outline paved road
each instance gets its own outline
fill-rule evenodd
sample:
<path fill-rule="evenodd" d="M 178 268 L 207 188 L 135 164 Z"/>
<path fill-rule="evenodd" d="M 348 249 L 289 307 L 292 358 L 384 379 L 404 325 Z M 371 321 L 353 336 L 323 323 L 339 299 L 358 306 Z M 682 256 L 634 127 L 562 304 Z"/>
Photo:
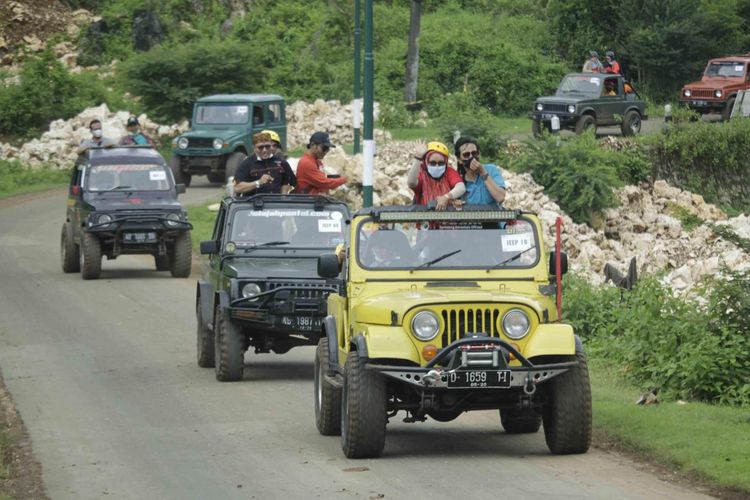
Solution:
<path fill-rule="evenodd" d="M 343 458 L 337 438 L 319 436 L 314 427 L 312 394 L 313 348 L 299 348 L 285 355 L 248 355 L 242 383 L 216 383 L 212 370 L 199 369 L 195 363 L 194 279 L 175 279 L 153 271 L 150 257 L 132 257 L 104 263 L 102 280 L 86 282 L 61 272 L 58 253 L 59 229 L 63 219 L 64 193 L 57 192 L 18 203 L 3 203 L 0 212 L 0 367 L 30 434 L 48 492 L 53 499 L 131 498 L 135 499 L 322 498 L 493 498 L 499 496 L 521 498 L 701 498 L 639 470 L 629 459 L 596 450 L 580 456 L 556 457 L 548 454 L 542 435 L 505 436 L 494 411 L 466 415 L 451 423 L 391 424 L 383 458 L 354 462 Z M 190 188 L 187 203 L 214 198 L 216 189 Z"/>

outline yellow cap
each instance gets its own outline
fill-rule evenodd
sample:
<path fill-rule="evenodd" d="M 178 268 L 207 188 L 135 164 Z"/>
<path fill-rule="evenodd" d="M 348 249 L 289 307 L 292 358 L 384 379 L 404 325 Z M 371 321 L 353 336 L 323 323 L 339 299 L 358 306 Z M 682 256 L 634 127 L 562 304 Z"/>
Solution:
<path fill-rule="evenodd" d="M 432 152 L 437 152 L 445 156 L 446 158 L 449 157 L 449 150 L 446 145 L 440 142 L 435 141 L 427 143 L 427 153 Z"/>
<path fill-rule="evenodd" d="M 278 133 L 272 130 L 262 130 L 261 133 L 264 133 L 270 135 L 272 141 L 276 142 L 280 145 L 281 142 L 280 137 Z"/>

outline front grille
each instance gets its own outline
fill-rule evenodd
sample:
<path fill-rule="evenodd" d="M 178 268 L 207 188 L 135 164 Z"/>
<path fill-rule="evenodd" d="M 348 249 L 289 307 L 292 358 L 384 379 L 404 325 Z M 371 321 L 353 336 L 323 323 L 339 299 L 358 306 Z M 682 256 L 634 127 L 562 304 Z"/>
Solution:
<path fill-rule="evenodd" d="M 334 287 L 340 293 L 340 286 L 336 284 L 329 284 L 322 282 L 305 282 L 291 281 L 287 282 L 281 281 L 276 281 L 274 282 L 269 282 L 267 290 L 274 290 L 281 287 L 291 286 L 295 289 L 290 290 L 291 298 L 296 299 L 313 299 L 324 298 L 332 292 L 328 289 Z"/>
<path fill-rule="evenodd" d="M 692 93 L 691 98 L 714 98 L 714 91 L 711 89 L 691 89 Z"/>
<path fill-rule="evenodd" d="M 566 113 L 568 105 L 562 104 L 544 103 L 542 112 L 553 112 Z"/>
<path fill-rule="evenodd" d="M 445 327 L 442 337 L 443 342 L 443 346 L 463 337 L 467 333 L 483 332 L 493 337 L 501 337 L 497 327 L 499 315 L 501 314 L 499 309 L 492 307 L 454 306 L 456 307 L 444 308 L 439 311 Z"/>
<path fill-rule="evenodd" d="M 188 138 L 188 148 L 213 148 L 213 139 L 209 138 Z"/>

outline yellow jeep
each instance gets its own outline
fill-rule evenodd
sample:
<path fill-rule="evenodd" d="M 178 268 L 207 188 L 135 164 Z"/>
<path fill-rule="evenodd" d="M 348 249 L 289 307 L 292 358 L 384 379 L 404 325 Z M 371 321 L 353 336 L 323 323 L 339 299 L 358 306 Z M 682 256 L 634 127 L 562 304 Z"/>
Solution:
<path fill-rule="evenodd" d="M 509 434 L 537 432 L 543 421 L 546 443 L 553 454 L 585 453 L 591 440 L 591 399 L 588 372 L 582 345 L 570 326 L 559 321 L 556 303 L 557 277 L 567 270 L 566 254 L 546 251 L 538 218 L 532 213 L 486 207 L 466 207 L 461 211 L 438 211 L 418 206 L 362 209 L 351 219 L 349 247 L 338 254 L 322 254 L 318 260 L 318 274 L 323 277 L 339 276 L 342 265 L 347 284 L 341 293 L 329 295 L 323 335 L 317 347 L 314 379 L 316 427 L 322 435 L 341 435 L 342 450 L 349 459 L 381 456 L 385 442 L 386 423 L 401 410 L 406 412 L 405 422 L 425 421 L 427 416 L 442 422 L 451 421 L 465 411 L 498 409 L 502 425 Z"/>

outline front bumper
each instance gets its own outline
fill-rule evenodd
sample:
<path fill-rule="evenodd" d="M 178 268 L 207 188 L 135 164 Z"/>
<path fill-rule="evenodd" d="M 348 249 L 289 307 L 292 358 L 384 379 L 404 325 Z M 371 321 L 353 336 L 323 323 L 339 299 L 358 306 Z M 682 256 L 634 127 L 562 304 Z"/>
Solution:
<path fill-rule="evenodd" d="M 535 365 L 519 353 L 510 343 L 498 338 L 482 336 L 471 336 L 455 341 L 441 350 L 436 357 L 423 367 L 408 367 L 381 365 L 374 363 L 367 364 L 369 369 L 376 370 L 393 379 L 421 389 L 453 390 L 458 389 L 522 389 L 528 394 L 533 394 L 537 385 L 545 382 L 577 365 L 576 361 Z M 463 372 L 498 372 L 499 378 L 507 379 L 503 386 L 478 384 L 457 386 L 451 384 L 461 375 L 461 379 L 470 379 Z M 513 357 L 520 362 L 520 366 L 508 364 Z"/>
<path fill-rule="evenodd" d="M 227 153 L 212 149 L 204 150 L 185 150 L 175 151 L 174 157 L 179 159 L 179 163 L 181 171 L 192 174 L 203 174 L 223 172 L 226 165 Z"/>
<path fill-rule="evenodd" d="M 716 111 L 721 111 L 725 109 L 727 105 L 727 101 L 719 101 L 707 99 L 680 99 L 679 104 L 700 113 L 708 113 Z"/>
<path fill-rule="evenodd" d="M 564 112 L 540 112 L 534 111 L 529 113 L 529 117 L 530 119 L 544 123 L 550 123 L 553 114 L 559 118 L 561 129 L 570 126 L 574 126 L 578 118 L 577 115 Z"/>

